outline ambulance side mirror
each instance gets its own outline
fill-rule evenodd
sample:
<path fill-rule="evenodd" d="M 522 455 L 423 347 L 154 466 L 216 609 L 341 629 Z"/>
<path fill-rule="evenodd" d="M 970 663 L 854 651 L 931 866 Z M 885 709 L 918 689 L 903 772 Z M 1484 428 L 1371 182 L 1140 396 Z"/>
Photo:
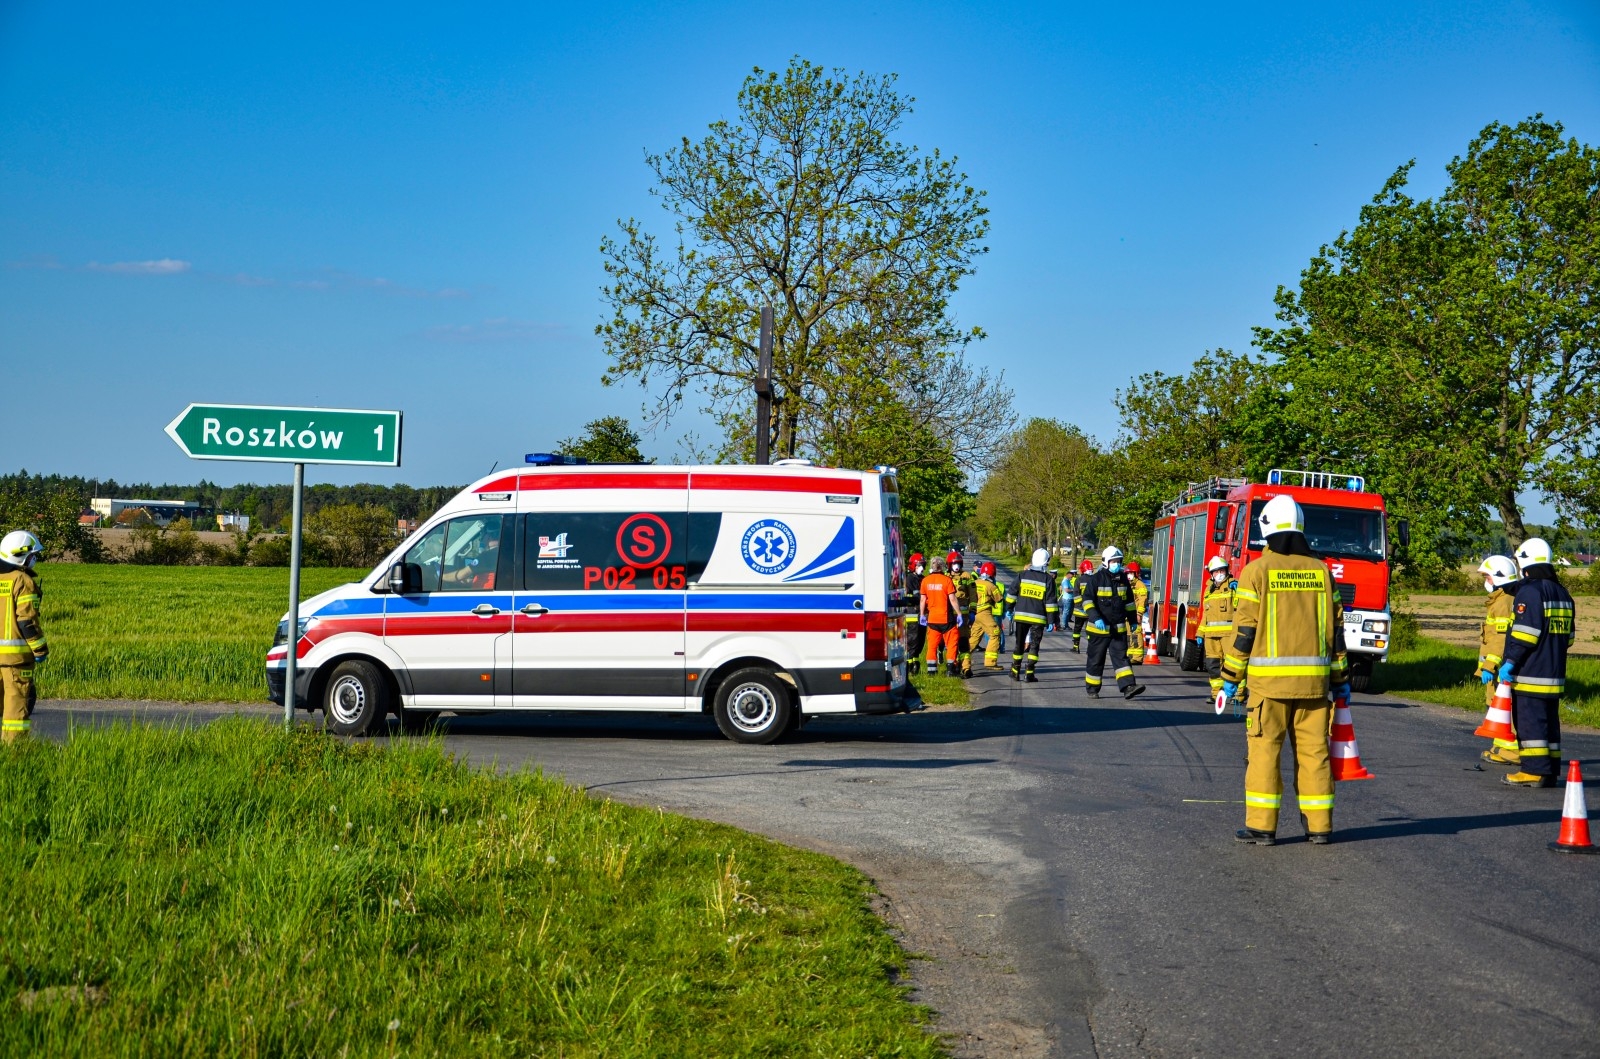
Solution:
<path fill-rule="evenodd" d="M 1397 537 L 1402 547 L 1407 547 L 1410 543 L 1410 534 L 1409 521 L 1406 519 L 1399 519 L 1396 525 Z"/>
<path fill-rule="evenodd" d="M 398 562 L 390 568 L 388 576 L 388 586 L 390 591 L 397 594 L 417 594 L 421 592 L 421 567 L 414 563 Z"/>

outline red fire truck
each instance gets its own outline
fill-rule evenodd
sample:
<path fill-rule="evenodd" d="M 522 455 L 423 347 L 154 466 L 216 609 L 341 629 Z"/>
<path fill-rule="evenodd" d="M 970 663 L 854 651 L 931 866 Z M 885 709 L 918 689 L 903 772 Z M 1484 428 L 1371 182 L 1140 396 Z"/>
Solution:
<path fill-rule="evenodd" d="M 1201 622 L 1206 562 L 1219 553 L 1227 561 L 1233 578 L 1265 548 L 1257 520 L 1266 501 L 1277 495 L 1291 495 L 1304 510 L 1307 543 L 1328 564 L 1342 600 L 1353 687 L 1365 690 L 1375 663 L 1387 657 L 1390 626 L 1388 603 L 1389 574 L 1384 502 L 1380 495 L 1368 492 L 1361 476 L 1317 471 L 1272 470 L 1266 483 L 1251 483 L 1242 479 L 1218 478 L 1192 485 L 1162 509 L 1154 527 L 1149 619 L 1161 653 L 1177 657 L 1182 670 L 1203 669 L 1204 650 L 1196 632 Z M 1402 519 L 1395 527 L 1403 543 L 1408 528 Z"/>

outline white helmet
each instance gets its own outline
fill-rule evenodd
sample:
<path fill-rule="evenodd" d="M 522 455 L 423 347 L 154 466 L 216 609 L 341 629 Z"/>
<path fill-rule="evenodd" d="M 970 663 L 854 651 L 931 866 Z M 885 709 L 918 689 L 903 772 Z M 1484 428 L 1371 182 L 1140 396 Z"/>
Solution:
<path fill-rule="evenodd" d="M 1517 567 L 1511 559 L 1500 555 L 1492 555 L 1485 559 L 1478 568 L 1478 572 L 1487 578 L 1486 591 L 1492 591 L 1518 579 Z"/>
<path fill-rule="evenodd" d="M 1114 546 L 1107 546 L 1101 554 L 1102 561 L 1108 564 L 1114 561 L 1119 561 L 1123 559 L 1123 552 L 1118 548 Z"/>
<path fill-rule="evenodd" d="M 39 541 L 32 533 L 22 530 L 13 530 L 0 540 L 0 559 L 16 567 L 30 567 L 37 558 L 42 555 L 42 547 Z"/>
<path fill-rule="evenodd" d="M 1299 504 L 1290 496 L 1281 495 L 1273 497 L 1266 502 L 1258 519 L 1258 524 L 1264 537 L 1283 532 L 1304 532 L 1304 514 Z"/>
<path fill-rule="evenodd" d="M 1216 555 L 1211 558 L 1206 565 L 1206 569 L 1210 572 L 1222 572 L 1228 570 L 1228 562 L 1220 555 Z"/>
<path fill-rule="evenodd" d="M 1540 564 L 1549 564 L 1553 561 L 1551 548 L 1546 541 L 1541 538 L 1535 537 L 1526 540 L 1515 554 L 1521 569 L 1525 570 L 1530 566 Z"/>
<path fill-rule="evenodd" d="M 1032 553 L 1031 562 L 1032 567 L 1036 569 L 1045 569 L 1049 563 L 1050 554 L 1048 550 L 1043 548 L 1038 548 Z"/>

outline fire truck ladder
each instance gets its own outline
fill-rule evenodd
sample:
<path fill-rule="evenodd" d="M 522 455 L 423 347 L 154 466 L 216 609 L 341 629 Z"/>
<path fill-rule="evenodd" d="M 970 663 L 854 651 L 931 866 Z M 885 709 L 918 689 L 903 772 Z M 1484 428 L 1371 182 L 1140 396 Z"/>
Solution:
<path fill-rule="evenodd" d="M 1237 478 L 1214 477 L 1204 482 L 1191 482 L 1178 498 L 1165 504 L 1161 510 L 1161 516 L 1171 516 L 1181 507 L 1203 500 L 1224 499 L 1232 489 L 1248 484 L 1244 479 Z"/>
<path fill-rule="evenodd" d="M 1269 472 L 1267 481 L 1268 485 L 1279 485 L 1361 492 L 1365 492 L 1365 482 L 1363 476 L 1331 472 L 1300 470 L 1276 469 Z"/>

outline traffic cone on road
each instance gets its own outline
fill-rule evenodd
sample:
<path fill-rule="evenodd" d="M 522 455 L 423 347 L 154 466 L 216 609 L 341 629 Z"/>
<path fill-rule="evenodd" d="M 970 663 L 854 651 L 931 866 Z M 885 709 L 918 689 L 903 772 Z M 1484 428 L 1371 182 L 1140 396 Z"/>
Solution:
<path fill-rule="evenodd" d="M 1514 742 L 1516 737 L 1512 724 L 1512 697 L 1510 683 L 1502 682 L 1498 685 L 1493 699 L 1487 709 L 1484 720 L 1473 734 L 1477 736 Z"/>
<path fill-rule="evenodd" d="M 1600 848 L 1592 844 L 1590 839 L 1585 795 L 1579 761 L 1575 759 L 1569 762 L 1561 824 L 1557 842 L 1548 844 L 1550 849 L 1561 853 L 1594 854 L 1600 853 Z"/>
<path fill-rule="evenodd" d="M 1362 766 L 1347 698 L 1335 699 L 1335 712 L 1330 734 L 1330 752 L 1333 780 L 1338 781 L 1371 779 L 1376 777 Z"/>
<path fill-rule="evenodd" d="M 1157 644 L 1156 639 L 1153 634 L 1146 633 L 1146 649 L 1143 662 L 1147 665 L 1159 665 L 1160 661 L 1157 649 Z"/>

